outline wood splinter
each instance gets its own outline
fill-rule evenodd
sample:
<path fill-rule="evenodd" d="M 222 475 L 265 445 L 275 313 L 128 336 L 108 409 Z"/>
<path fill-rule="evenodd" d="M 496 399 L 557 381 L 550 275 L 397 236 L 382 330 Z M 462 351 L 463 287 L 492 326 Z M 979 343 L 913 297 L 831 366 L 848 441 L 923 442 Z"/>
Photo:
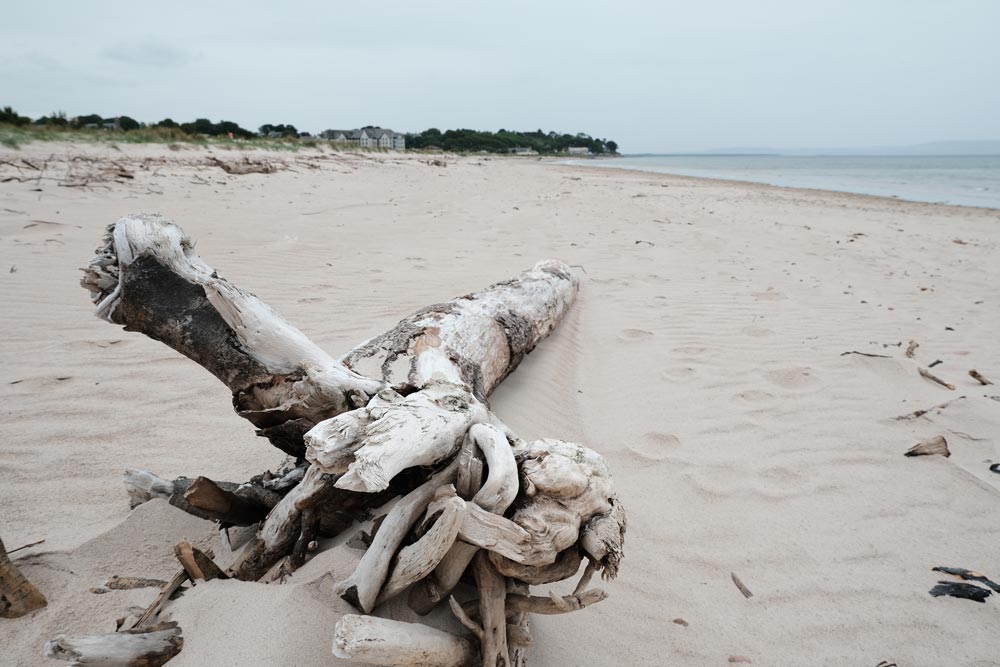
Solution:
<path fill-rule="evenodd" d="M 986 378 L 974 369 L 967 371 L 971 377 L 976 380 L 982 385 L 990 385 L 995 384 Z"/>
<path fill-rule="evenodd" d="M 733 572 L 731 572 L 731 577 L 733 582 L 739 590 L 744 597 L 748 599 L 754 595 L 746 586 L 738 576 Z"/>
<path fill-rule="evenodd" d="M 183 540 L 174 547 L 175 555 L 192 582 L 199 581 L 209 581 L 216 578 L 223 579 L 230 578 L 212 561 L 210 556 L 193 546 L 188 542 Z"/>
<path fill-rule="evenodd" d="M 915 445 L 905 452 L 905 456 L 910 457 L 930 455 L 940 455 L 946 457 L 950 457 L 950 452 L 945 438 L 939 435 L 928 439 Z"/>
<path fill-rule="evenodd" d="M 920 375 L 950 390 L 955 390 L 956 388 L 954 385 L 947 382 L 938 377 L 933 374 L 928 370 L 923 368 L 917 368 Z"/>

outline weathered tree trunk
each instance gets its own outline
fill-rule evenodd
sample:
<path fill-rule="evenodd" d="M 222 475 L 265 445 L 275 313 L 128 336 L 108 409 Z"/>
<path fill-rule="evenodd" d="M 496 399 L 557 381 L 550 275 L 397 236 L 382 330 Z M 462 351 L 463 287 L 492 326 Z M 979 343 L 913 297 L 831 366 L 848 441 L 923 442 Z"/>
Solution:
<path fill-rule="evenodd" d="M 578 283 L 566 265 L 558 262 L 542 262 L 533 270 L 482 291 L 424 309 L 401 321 L 395 328 L 358 346 L 339 360 L 322 351 L 302 333 L 254 295 L 229 283 L 197 255 L 192 243 L 178 226 L 159 216 L 127 216 L 111 226 L 81 282 L 91 292 L 99 317 L 159 340 L 205 367 L 231 389 L 236 412 L 250 421 L 278 447 L 300 457 L 303 453 L 302 434 L 320 421 L 365 405 L 381 389 L 390 385 L 407 392 L 434 379 L 467 386 L 475 397 L 482 401 L 557 324 L 575 299 Z"/>
<path fill-rule="evenodd" d="M 44 656 L 70 662 L 72 667 L 159 667 L 178 654 L 183 646 L 182 630 L 173 622 L 165 622 L 152 626 L 103 635 L 76 637 L 61 636 L 45 643 Z"/>
<path fill-rule="evenodd" d="M 331 535 L 364 516 L 365 510 L 402 495 L 379 526 L 354 573 L 337 587 L 342 597 L 366 613 L 409 588 L 411 606 L 423 613 L 444 599 L 481 645 L 478 655 L 467 640 L 421 626 L 367 617 L 347 616 L 337 625 L 334 654 L 375 664 L 422 665 L 523 665 L 530 640 L 528 614 L 572 611 L 604 598 L 603 590 L 583 591 L 596 571 L 613 578 L 621 559 L 626 519 L 602 456 L 581 445 L 554 440 L 522 441 L 488 409 L 488 394 L 563 317 L 579 289 L 575 277 L 561 262 L 544 262 L 515 278 L 443 304 L 427 307 L 338 359 L 327 355 L 253 295 L 229 284 L 195 254 L 191 243 L 175 225 L 155 216 L 134 216 L 113 225 L 82 283 L 93 292 L 99 316 L 164 342 L 206 367 L 231 389 L 236 410 L 294 460 L 275 476 L 266 473 L 242 485 L 200 478 L 165 481 L 148 472 L 130 471 L 126 481 L 134 503 L 162 496 L 186 511 L 230 525 L 263 524 L 227 574 L 256 581 L 283 558 L 282 573 L 301 565 L 317 534 Z M 574 577 L 585 556 L 588 564 L 572 597 L 531 598 L 526 586 Z M 192 579 L 224 576 L 210 559 L 182 542 L 177 554 Z M 447 594 L 470 569 L 481 594 L 474 610 L 466 610 Z"/>
<path fill-rule="evenodd" d="M 2 540 L 0 540 L 0 618 L 17 618 L 46 606 L 47 600 L 29 580 L 25 578 L 9 558 Z"/>
<path fill-rule="evenodd" d="M 364 405 L 386 383 L 359 375 L 323 351 L 256 296 L 229 283 L 197 256 L 192 243 L 178 226 L 158 216 L 128 216 L 111 226 L 81 282 L 92 294 L 98 316 L 165 343 L 206 368 L 232 390 L 235 409 L 270 438 L 275 445 L 295 455 L 302 455 L 301 434 L 320 420 Z"/>

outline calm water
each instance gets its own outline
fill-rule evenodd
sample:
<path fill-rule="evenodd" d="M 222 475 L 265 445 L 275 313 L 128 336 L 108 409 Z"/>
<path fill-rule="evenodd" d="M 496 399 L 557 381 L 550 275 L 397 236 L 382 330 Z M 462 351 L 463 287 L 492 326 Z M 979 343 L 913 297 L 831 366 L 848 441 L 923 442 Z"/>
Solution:
<path fill-rule="evenodd" d="M 578 165 L 622 168 L 691 176 L 748 181 L 781 186 L 809 188 L 884 196 L 916 201 L 1000 208 L 1000 156 L 701 156 L 678 156 L 627 157 L 613 160 L 575 160 L 570 162 Z"/>

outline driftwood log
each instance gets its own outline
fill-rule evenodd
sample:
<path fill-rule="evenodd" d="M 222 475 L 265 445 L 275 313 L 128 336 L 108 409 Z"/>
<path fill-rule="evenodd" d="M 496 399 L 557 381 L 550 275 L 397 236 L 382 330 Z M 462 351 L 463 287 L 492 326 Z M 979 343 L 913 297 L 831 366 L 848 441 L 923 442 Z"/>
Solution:
<path fill-rule="evenodd" d="M 0 618 L 18 618 L 46 606 L 47 600 L 38 590 L 18 569 L 9 558 L 2 540 L 0 540 Z"/>
<path fill-rule="evenodd" d="M 125 630 L 111 634 L 80 637 L 69 637 L 61 636 L 45 643 L 44 656 L 70 662 L 71 667 L 99 666 L 104 667 L 160 667 L 182 650 L 183 642 L 180 629 L 174 622 L 166 622 L 147 627 Z"/>
<path fill-rule="evenodd" d="M 157 216 L 127 216 L 110 227 L 81 282 L 92 294 L 98 317 L 161 341 L 203 366 L 230 389 L 235 410 L 290 459 L 277 473 L 266 472 L 243 484 L 213 481 L 203 477 L 164 480 L 147 471 L 128 471 L 125 482 L 133 505 L 155 497 L 165 498 L 181 509 L 225 526 L 260 524 L 255 538 L 245 546 L 224 576 L 257 581 L 280 562 L 285 574 L 302 564 L 319 537 L 335 535 L 386 501 L 401 497 L 378 527 L 356 571 L 338 586 L 341 596 L 365 613 L 409 589 L 410 606 L 422 613 L 447 600 L 462 575 L 469 575 L 480 588 L 476 622 L 452 598 L 450 605 L 476 642 L 416 625 L 348 615 L 336 628 L 334 653 L 378 664 L 524 664 L 524 648 L 530 644 L 527 614 L 577 610 L 605 598 L 602 590 L 583 591 L 595 571 L 613 579 L 623 554 L 625 515 L 602 456 L 581 445 L 550 439 L 526 442 L 513 433 L 488 407 L 488 395 L 561 320 L 575 299 L 579 283 L 567 265 L 548 260 L 512 279 L 444 303 L 428 306 L 338 358 L 326 353 L 254 295 L 229 283 L 195 253 L 192 243 L 175 224 Z M 572 600 L 529 597 L 527 587 L 574 577 L 585 560 L 586 568 Z M 200 567 L 190 551 L 177 552 L 191 575 Z"/>

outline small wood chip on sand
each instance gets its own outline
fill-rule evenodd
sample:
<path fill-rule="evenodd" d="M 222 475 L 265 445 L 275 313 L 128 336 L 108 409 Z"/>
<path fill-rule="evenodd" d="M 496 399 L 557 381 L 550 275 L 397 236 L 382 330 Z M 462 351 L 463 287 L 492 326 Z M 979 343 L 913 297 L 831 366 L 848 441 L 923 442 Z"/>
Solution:
<path fill-rule="evenodd" d="M 926 409 L 917 410 L 907 414 L 898 416 L 894 419 L 898 421 L 916 419 L 929 413 L 935 410 L 942 410 L 947 407 L 952 403 L 956 401 L 965 399 L 967 396 L 959 396 L 959 397 L 931 407 Z"/>
<path fill-rule="evenodd" d="M 913 340 L 910 340 L 907 348 L 904 355 L 908 358 L 914 358 L 915 350 L 919 347 L 919 343 Z"/>
<path fill-rule="evenodd" d="M 939 435 L 921 442 L 915 445 L 905 452 L 905 456 L 910 457 L 932 455 L 938 455 L 946 457 L 950 457 L 950 452 L 945 438 Z"/>
<path fill-rule="evenodd" d="M 968 373 L 973 378 L 978 381 L 982 385 L 991 385 L 995 383 L 987 379 L 983 376 L 975 369 L 971 369 Z"/>
<path fill-rule="evenodd" d="M 874 358 L 892 358 L 888 355 L 884 355 L 878 354 L 868 353 L 857 351 L 848 351 L 846 352 L 842 352 L 840 356 L 856 355 Z"/>
<path fill-rule="evenodd" d="M 735 573 L 731 573 L 731 577 L 733 582 L 743 595 L 748 599 L 754 595 L 745 585 L 741 580 Z"/>
<path fill-rule="evenodd" d="M 929 370 L 922 368 L 917 368 L 920 375 L 950 390 L 955 390 L 955 386 L 945 381 L 931 373 Z"/>

